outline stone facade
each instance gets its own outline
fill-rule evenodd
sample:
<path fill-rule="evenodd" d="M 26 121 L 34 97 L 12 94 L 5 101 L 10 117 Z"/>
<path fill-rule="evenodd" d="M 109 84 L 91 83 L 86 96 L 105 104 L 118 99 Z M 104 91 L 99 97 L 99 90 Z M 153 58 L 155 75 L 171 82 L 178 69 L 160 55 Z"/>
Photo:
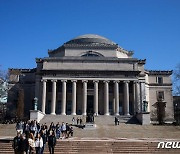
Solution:
<path fill-rule="evenodd" d="M 28 95 L 31 93 L 30 99 L 37 97 L 39 101 L 38 107 L 43 113 L 48 114 L 77 115 L 75 114 L 84 115 L 89 113 L 93 113 L 96 115 L 135 115 L 136 113 L 147 112 L 151 112 L 151 121 L 157 121 L 157 109 L 154 104 L 156 103 L 158 94 L 163 95 L 163 102 L 166 102 L 165 113 L 165 121 L 169 122 L 173 121 L 172 81 L 171 83 L 171 77 L 172 71 L 149 71 L 144 69 L 144 66 L 147 60 L 140 60 L 136 58 L 133 58 L 133 52 L 125 50 L 112 41 L 98 35 L 87 34 L 89 35 L 83 35 L 73 39 L 65 43 L 57 49 L 48 51 L 49 57 L 41 58 L 36 58 L 37 68 L 23 73 L 23 70 L 18 70 L 22 73 L 15 75 L 10 71 L 10 82 L 14 79 L 14 85 L 21 83 L 22 85 L 26 84 L 26 76 L 31 75 L 31 83 L 28 84 L 32 89 L 28 91 Z M 19 80 L 20 74 L 24 75 L 23 80 Z M 27 101 L 24 103 L 31 103 Z"/>

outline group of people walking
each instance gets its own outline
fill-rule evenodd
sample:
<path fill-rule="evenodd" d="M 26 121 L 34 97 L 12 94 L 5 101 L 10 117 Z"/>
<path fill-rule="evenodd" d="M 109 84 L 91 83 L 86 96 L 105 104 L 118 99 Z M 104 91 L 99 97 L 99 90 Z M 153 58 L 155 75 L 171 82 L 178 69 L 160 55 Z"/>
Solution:
<path fill-rule="evenodd" d="M 82 125 L 83 123 L 83 119 L 81 117 L 77 117 L 76 120 L 74 116 L 72 119 L 72 125 L 76 125 L 74 124 L 78 125 Z"/>
<path fill-rule="evenodd" d="M 39 154 L 43 154 L 46 144 L 47 142 L 50 154 L 54 154 L 54 149 L 56 145 L 56 141 L 57 139 L 61 139 L 68 138 L 70 135 L 72 138 L 73 134 L 73 127 L 69 127 L 71 126 L 67 123 L 65 125 L 64 121 L 60 126 L 60 123 L 57 123 L 56 125 L 52 122 L 49 127 L 48 127 L 46 123 L 41 125 L 34 120 L 32 121 L 23 122 L 21 121 L 17 122 L 16 127 L 17 132 L 17 136 L 13 138 L 13 144 L 12 144 L 15 154 L 24 154 L 24 153 L 28 154 L 32 154 L 34 153 Z"/>

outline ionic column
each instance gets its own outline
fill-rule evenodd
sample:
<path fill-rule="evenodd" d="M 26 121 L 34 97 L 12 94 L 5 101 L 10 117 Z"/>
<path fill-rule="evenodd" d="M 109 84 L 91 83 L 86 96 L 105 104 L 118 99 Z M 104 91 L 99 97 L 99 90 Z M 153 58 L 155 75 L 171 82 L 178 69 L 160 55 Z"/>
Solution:
<path fill-rule="evenodd" d="M 136 82 L 134 80 L 133 85 L 133 111 L 134 115 L 135 115 L 137 111 L 135 110 L 137 110 L 136 105 Z"/>
<path fill-rule="evenodd" d="M 45 114 L 46 98 L 46 84 L 47 80 L 42 80 L 43 84 L 42 98 L 42 109 L 41 109 L 44 114 Z"/>
<path fill-rule="evenodd" d="M 52 97 L 51 101 L 52 99 L 51 106 L 51 114 L 55 115 L 56 99 L 56 84 L 57 80 L 51 80 L 53 85 L 52 86 Z"/>
<path fill-rule="evenodd" d="M 135 82 L 135 93 L 136 99 L 135 103 L 136 101 L 135 107 L 135 111 L 139 113 L 140 111 L 140 107 L 141 109 L 140 104 L 140 89 L 139 82 Z"/>
<path fill-rule="evenodd" d="M 104 115 L 109 115 L 109 81 L 104 81 Z"/>
<path fill-rule="evenodd" d="M 129 112 L 129 82 L 128 81 L 124 81 L 124 104 L 125 102 L 124 106 L 124 110 L 125 112 L 124 111 L 125 115 L 130 115 Z"/>
<path fill-rule="evenodd" d="M 115 104 L 115 115 L 119 115 L 119 81 L 114 81 L 114 90 Z"/>
<path fill-rule="evenodd" d="M 86 115 L 87 105 L 87 82 L 89 81 L 86 80 L 81 81 L 83 82 L 83 100 L 82 104 L 83 102 L 82 107 L 82 115 Z"/>
<path fill-rule="evenodd" d="M 98 115 L 98 82 L 100 81 L 93 81 L 94 83 L 94 114 L 97 115 Z"/>
<path fill-rule="evenodd" d="M 72 108 L 71 115 L 76 115 L 76 84 L 77 80 L 72 80 Z"/>
<path fill-rule="evenodd" d="M 61 115 L 66 115 L 66 84 L 67 80 L 61 80 L 62 84 L 62 98 L 61 111 Z"/>

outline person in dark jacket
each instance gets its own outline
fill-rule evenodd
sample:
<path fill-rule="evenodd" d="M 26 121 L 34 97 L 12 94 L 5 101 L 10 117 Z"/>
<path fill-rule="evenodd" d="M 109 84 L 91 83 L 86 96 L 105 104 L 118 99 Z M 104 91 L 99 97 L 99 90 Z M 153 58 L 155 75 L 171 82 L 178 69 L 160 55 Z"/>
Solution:
<path fill-rule="evenodd" d="M 55 133 L 53 130 L 52 134 L 50 134 L 48 138 L 48 142 L 49 150 L 50 154 L 54 154 L 54 150 L 56 143 L 56 138 Z"/>
<path fill-rule="evenodd" d="M 17 135 L 18 136 L 14 137 L 12 146 L 14 150 L 14 153 L 17 154 L 20 152 L 20 140 L 21 140 L 20 136 L 20 132 L 17 132 Z"/>
<path fill-rule="evenodd" d="M 44 150 L 47 140 L 47 134 L 46 130 L 42 130 L 41 132 L 41 136 L 43 140 L 43 146 L 41 150 L 41 154 L 43 154 Z"/>

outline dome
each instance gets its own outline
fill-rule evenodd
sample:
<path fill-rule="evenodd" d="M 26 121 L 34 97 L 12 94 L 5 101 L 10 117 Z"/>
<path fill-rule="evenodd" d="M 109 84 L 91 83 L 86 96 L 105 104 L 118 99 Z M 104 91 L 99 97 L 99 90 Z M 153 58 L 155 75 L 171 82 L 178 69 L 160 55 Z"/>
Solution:
<path fill-rule="evenodd" d="M 104 37 L 94 34 L 85 34 L 87 35 L 82 35 L 75 38 L 65 43 L 66 44 L 97 44 L 112 45 L 117 45 L 116 43 Z"/>

